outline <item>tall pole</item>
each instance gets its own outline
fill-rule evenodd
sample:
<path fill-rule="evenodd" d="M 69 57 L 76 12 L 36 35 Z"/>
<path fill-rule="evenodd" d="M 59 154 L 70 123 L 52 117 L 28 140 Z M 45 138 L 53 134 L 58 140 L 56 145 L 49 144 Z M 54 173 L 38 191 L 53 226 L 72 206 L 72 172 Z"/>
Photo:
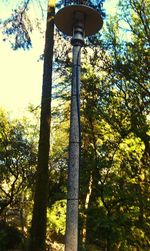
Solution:
<path fill-rule="evenodd" d="M 65 251 L 78 251 L 78 216 L 79 194 L 79 179 L 80 145 L 80 113 L 79 115 L 80 109 L 80 54 L 81 48 L 84 43 L 84 36 L 90 36 L 95 34 L 101 28 L 103 23 L 102 19 L 100 15 L 97 11 L 90 7 L 85 5 L 79 0 L 78 3 L 74 0 L 67 1 L 72 5 L 67 5 L 65 0 L 65 7 L 59 10 L 55 17 L 55 23 L 58 29 L 64 33 L 65 35 L 72 36 L 71 44 L 73 45 L 73 66 L 71 98 L 70 130 L 69 152 L 68 175 L 68 183 L 67 206 L 66 231 Z"/>
<path fill-rule="evenodd" d="M 75 15 L 75 22 L 73 30 L 73 36 L 71 42 L 73 46 L 72 73 L 72 79 L 71 102 L 70 126 L 69 156 L 68 173 L 68 183 L 67 206 L 67 211 L 66 230 L 66 234 L 65 251 L 78 251 L 78 216 L 79 194 L 79 173 L 80 151 L 80 137 L 81 139 L 80 130 L 80 73 L 80 54 L 81 48 L 84 43 L 84 18 L 82 13 L 76 12 Z"/>

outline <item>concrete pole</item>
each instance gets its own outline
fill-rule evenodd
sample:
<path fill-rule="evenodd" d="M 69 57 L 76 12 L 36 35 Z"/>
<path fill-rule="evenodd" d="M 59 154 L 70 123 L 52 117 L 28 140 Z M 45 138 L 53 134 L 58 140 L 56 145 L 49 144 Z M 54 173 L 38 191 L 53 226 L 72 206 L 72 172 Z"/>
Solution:
<path fill-rule="evenodd" d="M 68 184 L 67 205 L 67 209 L 66 230 L 66 236 L 65 251 L 78 251 L 78 215 L 79 193 L 79 173 L 80 151 L 80 51 L 82 46 L 84 42 L 84 19 L 83 14 L 79 13 L 75 13 L 75 18 L 74 33 L 71 42 L 73 46 L 73 66 L 72 79 L 71 102 L 70 127 L 70 132 L 69 153 L 68 176 Z"/>

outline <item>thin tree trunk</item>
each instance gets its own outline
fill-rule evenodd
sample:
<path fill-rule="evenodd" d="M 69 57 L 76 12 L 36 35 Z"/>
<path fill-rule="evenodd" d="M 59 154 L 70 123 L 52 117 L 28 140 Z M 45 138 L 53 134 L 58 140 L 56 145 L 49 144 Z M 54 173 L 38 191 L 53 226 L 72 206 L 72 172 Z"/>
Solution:
<path fill-rule="evenodd" d="M 53 51 L 53 46 L 54 42 L 53 38 L 54 30 L 54 13 L 55 11 L 53 2 L 48 4 L 47 22 L 45 42 L 44 61 L 43 85 L 42 90 L 41 110 L 40 129 L 39 147 L 37 172 L 36 181 L 34 202 L 32 221 L 31 232 L 29 244 L 29 251 L 45 251 L 46 249 L 45 243 L 46 235 L 46 213 L 47 209 L 48 189 L 48 162 L 49 158 L 50 138 L 50 131 L 51 109 L 51 100 L 52 78 L 52 73 Z"/>
<path fill-rule="evenodd" d="M 85 248 L 87 236 L 87 211 L 89 207 L 90 197 L 92 192 L 93 178 L 91 173 L 90 177 L 88 191 L 86 196 L 85 203 L 84 207 L 86 211 L 85 214 L 83 221 L 82 235 L 83 237 L 82 239 L 83 245 Z"/>

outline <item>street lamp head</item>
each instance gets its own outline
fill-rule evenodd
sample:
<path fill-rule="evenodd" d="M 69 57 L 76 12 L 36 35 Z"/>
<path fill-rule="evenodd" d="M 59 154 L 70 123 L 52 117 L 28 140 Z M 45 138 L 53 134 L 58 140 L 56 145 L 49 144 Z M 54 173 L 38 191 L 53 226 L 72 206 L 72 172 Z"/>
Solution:
<path fill-rule="evenodd" d="M 99 12 L 93 8 L 92 8 L 87 5 L 88 1 L 84 0 L 75 0 L 73 1 L 65 0 L 65 7 L 64 7 L 58 11 L 55 17 L 55 24 L 59 30 L 63 32 L 64 34 L 69 36 L 73 36 L 73 29 L 75 22 L 75 13 L 81 13 L 84 18 L 83 22 L 84 28 L 84 34 L 85 36 L 89 36 L 93 35 L 99 31 L 102 28 L 103 22 L 102 18 Z"/>

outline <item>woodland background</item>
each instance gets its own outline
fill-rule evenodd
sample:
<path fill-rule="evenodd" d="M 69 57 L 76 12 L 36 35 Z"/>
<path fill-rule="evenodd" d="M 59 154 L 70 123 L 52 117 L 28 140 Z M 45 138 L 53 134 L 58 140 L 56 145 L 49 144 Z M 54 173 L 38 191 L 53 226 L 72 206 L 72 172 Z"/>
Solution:
<path fill-rule="evenodd" d="M 150 157 L 150 147 L 149 143 L 150 131 L 149 98 L 150 94 L 149 83 L 149 54 L 150 32 L 149 26 L 150 10 L 149 0 L 125 0 L 118 3 L 116 15 L 112 17 L 107 16 L 107 11 L 102 8 L 102 12 L 106 25 L 97 35 L 86 39 L 85 45 L 82 50 L 81 97 L 81 132 L 82 136 L 80 182 L 80 250 L 92 251 L 96 250 L 119 251 L 150 251 L 150 183 Z M 0 110 L 0 251 L 18 248 L 26 250 L 30 230 L 35 187 L 39 132 L 40 108 L 29 104 L 27 117 L 12 119 L 7 111 L 2 108 Z M 71 64 L 71 47 L 69 39 L 62 36 L 56 29 L 53 56 L 53 72 L 55 80 L 52 87 L 51 139 L 51 144 L 49 156 L 49 176 L 46 244 L 48 250 L 63 250 L 64 238 L 65 233 L 67 168 L 70 108 Z M 25 1 L 12 14 L 9 19 L 1 21 L 4 40 L 11 43 L 12 49 L 29 49 L 32 45 L 31 35 L 32 29 L 32 17 L 28 16 L 31 1 Z M 99 9 L 104 1 L 93 1 L 92 4 Z M 40 23 L 37 19 L 36 27 L 40 30 Z M 42 61 L 43 55 L 39 55 Z"/>

